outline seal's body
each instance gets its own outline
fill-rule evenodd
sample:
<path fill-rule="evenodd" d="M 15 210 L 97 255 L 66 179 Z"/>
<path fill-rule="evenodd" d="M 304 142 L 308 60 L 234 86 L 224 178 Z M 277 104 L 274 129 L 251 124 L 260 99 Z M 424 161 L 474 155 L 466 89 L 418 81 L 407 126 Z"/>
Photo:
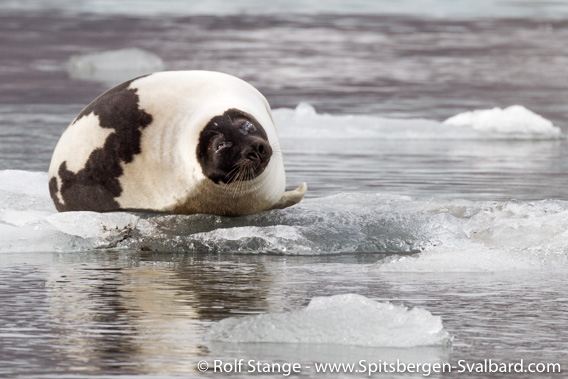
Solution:
<path fill-rule="evenodd" d="M 282 208 L 298 203 L 307 191 L 304 183 L 296 191 L 285 192 L 285 176 L 278 138 L 267 101 L 254 87 L 239 79 L 226 74 L 204 71 L 171 71 L 151 74 L 122 84 L 104 93 L 85 108 L 64 132 L 55 149 L 49 169 L 49 187 L 51 196 L 58 211 L 81 211 L 143 210 L 186 214 L 203 213 L 222 215 L 245 215 L 273 208 Z"/>

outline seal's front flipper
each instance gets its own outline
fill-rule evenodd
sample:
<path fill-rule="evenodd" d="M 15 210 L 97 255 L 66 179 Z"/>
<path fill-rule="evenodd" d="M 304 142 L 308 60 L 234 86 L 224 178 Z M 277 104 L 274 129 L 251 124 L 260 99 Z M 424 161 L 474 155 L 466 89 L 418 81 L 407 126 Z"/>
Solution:
<path fill-rule="evenodd" d="M 302 183 L 299 187 L 292 191 L 285 192 L 279 202 L 274 205 L 269 209 L 283 209 L 289 207 L 298 203 L 302 200 L 307 191 L 307 187 L 306 183 Z"/>

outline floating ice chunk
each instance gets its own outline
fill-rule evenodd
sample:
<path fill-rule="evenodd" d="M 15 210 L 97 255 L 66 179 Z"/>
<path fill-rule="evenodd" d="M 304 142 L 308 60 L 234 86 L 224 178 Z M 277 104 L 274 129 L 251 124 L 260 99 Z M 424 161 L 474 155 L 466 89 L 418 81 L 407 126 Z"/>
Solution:
<path fill-rule="evenodd" d="M 498 108 L 464 113 L 455 116 L 442 123 L 434 120 L 418 119 L 394 119 L 376 116 L 362 115 L 334 115 L 317 113 L 314 107 L 308 103 L 302 102 L 294 109 L 281 108 L 273 111 L 273 115 L 283 142 L 296 139 L 332 139 L 336 140 L 355 139 L 408 140 L 438 140 L 442 139 L 453 140 L 520 139 L 555 139 L 561 137 L 561 131 L 549 121 L 521 106 L 513 106 L 502 110 Z M 450 125 L 464 127 L 460 128 L 447 127 Z"/>
<path fill-rule="evenodd" d="M 160 57 L 147 51 L 137 48 L 127 48 L 125 49 L 73 56 L 69 59 L 68 67 L 71 78 L 78 79 L 108 82 L 120 82 L 131 79 L 134 77 L 162 70 L 164 67 L 164 63 Z"/>
<path fill-rule="evenodd" d="M 356 294 L 344 294 L 327 297 L 314 297 L 306 308 L 300 310 L 282 313 L 273 313 L 242 317 L 234 317 L 223 320 L 212 326 L 208 333 L 207 338 L 214 341 L 241 342 L 335 344 L 382 347 L 405 347 L 447 345 L 451 342 L 448 332 L 444 330 L 441 318 L 423 309 L 415 308 L 410 310 L 405 307 L 385 302 L 378 302 Z"/>
<path fill-rule="evenodd" d="M 375 116 L 319 114 L 311 104 L 302 101 L 295 109 L 280 108 L 273 111 L 273 115 L 280 134 L 285 139 L 301 138 L 306 139 L 312 138 L 339 139 L 367 139 L 371 138 L 392 139 L 432 139 L 439 138 L 441 131 L 447 128 L 435 121 L 419 119 L 411 120 L 403 120 L 391 119 Z M 455 138 L 464 138 L 459 135 Z M 455 137 L 449 135 L 450 139 Z"/>
<path fill-rule="evenodd" d="M 527 134 L 548 136 L 552 138 L 560 136 L 561 132 L 560 128 L 554 126 L 550 121 L 520 105 L 514 105 L 504 109 L 496 108 L 485 110 L 478 110 L 461 113 L 449 118 L 443 122 L 444 124 L 462 127 L 470 127 L 477 131 L 507 134 Z"/>

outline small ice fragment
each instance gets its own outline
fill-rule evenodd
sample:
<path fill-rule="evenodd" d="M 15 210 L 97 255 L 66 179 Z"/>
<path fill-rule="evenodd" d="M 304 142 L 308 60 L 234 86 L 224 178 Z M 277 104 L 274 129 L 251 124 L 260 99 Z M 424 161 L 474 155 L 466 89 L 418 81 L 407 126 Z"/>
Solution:
<path fill-rule="evenodd" d="M 485 110 L 477 110 L 461 113 L 449 118 L 443 122 L 444 124 L 462 127 L 470 127 L 475 130 L 483 132 L 490 132 L 508 134 L 530 134 L 547 135 L 551 137 L 559 136 L 561 133 L 560 128 L 554 126 L 552 122 L 522 106 L 518 105 L 514 105 L 504 109 L 496 108 Z"/>
<path fill-rule="evenodd" d="M 358 294 L 343 294 L 327 297 L 315 297 L 305 309 L 282 313 L 271 313 L 252 316 L 227 318 L 213 325 L 208 333 L 208 339 L 214 341 L 239 342 L 296 343 L 332 344 L 386 347 L 442 346 L 451 344 L 451 337 L 444 329 L 440 318 L 421 308 L 409 309 L 403 306 L 395 305 L 388 302 L 378 302 Z"/>
<path fill-rule="evenodd" d="M 306 102 L 301 102 L 296 106 L 295 111 L 296 116 L 300 117 L 315 116 L 317 113 L 315 108 L 310 104 Z"/>
<path fill-rule="evenodd" d="M 71 78 L 78 79 L 108 82 L 118 82 L 127 80 L 137 76 L 163 70 L 164 66 L 163 60 L 158 56 L 150 52 L 137 48 L 128 48 L 118 50 L 72 56 L 69 61 L 68 68 Z"/>

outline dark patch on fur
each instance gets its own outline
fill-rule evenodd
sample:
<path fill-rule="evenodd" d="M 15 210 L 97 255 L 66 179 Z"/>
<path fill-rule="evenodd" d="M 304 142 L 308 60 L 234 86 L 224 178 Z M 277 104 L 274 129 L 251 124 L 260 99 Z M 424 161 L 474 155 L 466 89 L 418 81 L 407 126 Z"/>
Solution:
<path fill-rule="evenodd" d="M 252 165 L 257 166 L 254 170 L 254 176 L 246 178 L 250 180 L 261 174 L 271 158 L 272 152 L 266 132 L 259 122 L 251 115 L 237 109 L 229 109 L 221 115 L 212 118 L 200 134 L 196 153 L 204 175 L 216 183 L 222 182 L 227 183 L 234 179 L 235 168 L 239 160 L 246 160 L 253 161 Z M 215 148 L 220 142 L 228 142 L 233 145 L 216 153 Z M 255 127 L 247 131 L 242 127 L 247 120 Z"/>
<path fill-rule="evenodd" d="M 103 94 L 96 99 L 83 110 L 69 127 L 71 128 L 83 117 L 92 113 L 98 116 L 101 128 L 115 129 L 107 138 L 102 148 L 95 149 L 90 155 L 84 167 L 76 173 L 69 171 L 65 160 L 60 166 L 58 172 L 62 185 L 58 190 L 56 178 L 51 179 L 49 185 L 50 193 L 58 211 L 77 211 L 81 210 L 100 211 L 109 211 L 118 209 L 119 205 L 115 199 L 123 192 L 118 179 L 123 173 L 121 163 L 131 163 L 135 155 L 141 153 L 141 142 L 142 130 L 152 122 L 152 116 L 138 107 L 139 98 L 136 89 L 127 89 L 136 78 L 113 88 Z M 59 190 L 64 203 L 60 203 L 57 196 Z"/>

